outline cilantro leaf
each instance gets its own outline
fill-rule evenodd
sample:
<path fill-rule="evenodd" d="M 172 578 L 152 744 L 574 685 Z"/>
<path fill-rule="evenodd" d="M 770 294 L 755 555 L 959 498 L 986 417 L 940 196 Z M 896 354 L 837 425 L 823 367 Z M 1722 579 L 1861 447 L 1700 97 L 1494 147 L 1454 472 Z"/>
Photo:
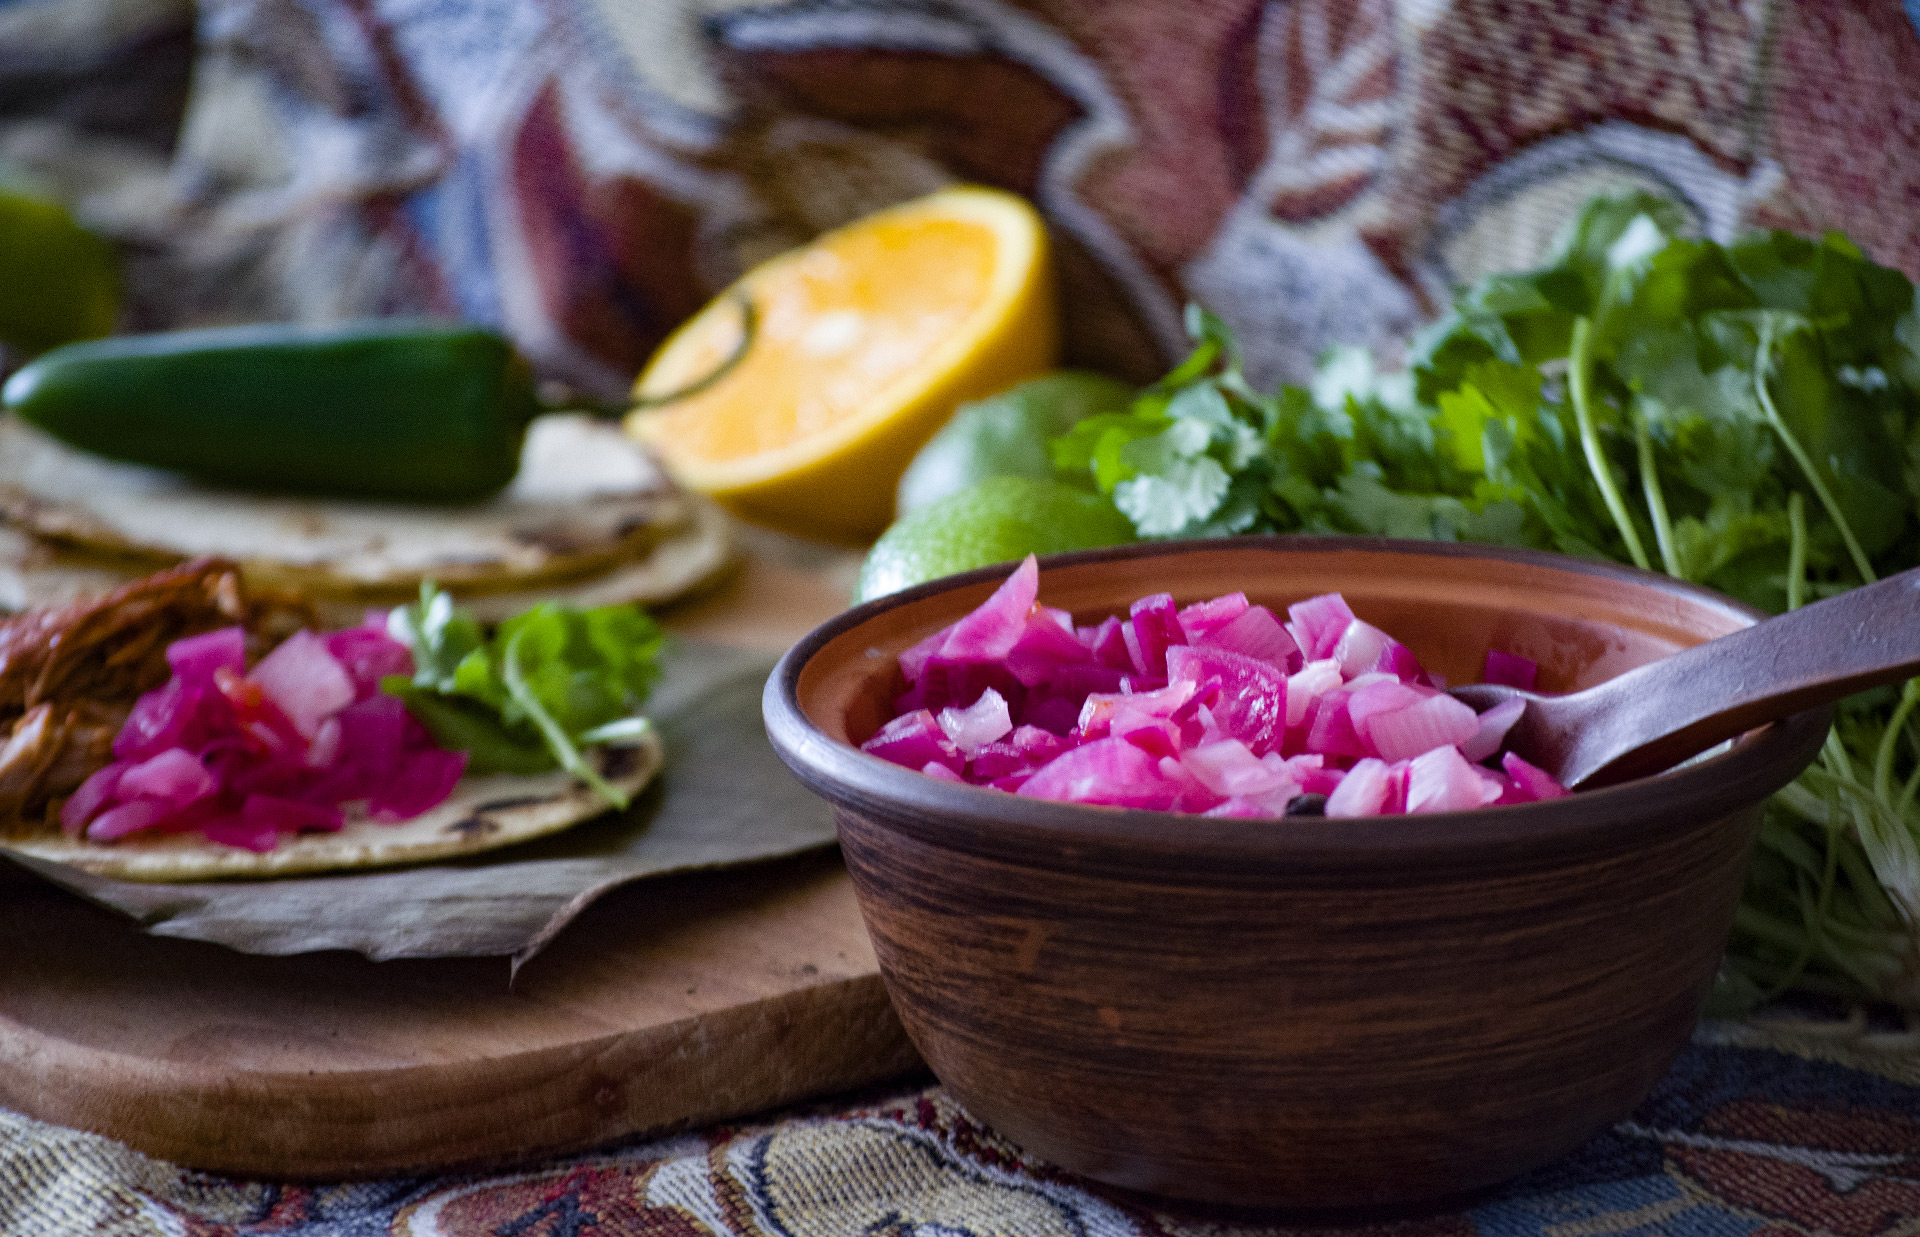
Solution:
<path fill-rule="evenodd" d="M 504 622 L 490 636 L 444 592 L 425 584 L 420 603 L 390 613 L 389 632 L 414 651 L 416 673 L 412 679 L 388 679 L 381 686 L 401 698 L 443 746 L 469 751 L 473 771 L 527 773 L 562 767 L 594 787 L 615 807 L 625 807 L 626 796 L 600 779 L 580 755 L 580 747 L 640 733 L 645 728 L 640 709 L 656 681 L 664 636 L 657 624 L 633 605 L 582 609 L 547 601 Z"/>
<path fill-rule="evenodd" d="M 1843 237 L 1753 233 L 1726 244 L 1697 236 L 1697 219 L 1658 194 L 1632 193 L 1591 200 L 1536 269 L 1493 274 L 1457 291 L 1447 312 L 1384 363 L 1359 348 L 1330 350 L 1307 385 L 1262 394 L 1246 383 L 1232 334 L 1209 312 L 1188 308 L 1193 353 L 1121 413 L 1092 418 L 1052 445 L 1055 464 L 1109 493 L 1144 537 L 1303 530 L 1492 542 L 1658 566 L 1773 612 L 1920 564 L 1920 305 L 1905 274 L 1874 263 Z M 1769 805 L 1719 997 L 1749 1004 L 1792 987 L 1879 999 L 1920 964 L 1919 889 L 1908 857 L 1920 847 L 1920 682 L 1846 701 L 1824 757 Z"/>
<path fill-rule="evenodd" d="M 1218 510 L 1232 482 L 1225 468 L 1209 456 L 1171 459 L 1151 475 L 1138 476 L 1115 485 L 1112 495 L 1115 504 L 1143 536 L 1182 536 L 1190 525 L 1204 521 Z"/>
<path fill-rule="evenodd" d="M 423 582 L 420 603 L 393 609 L 388 616 L 389 635 L 412 650 L 416 671 L 414 681 L 422 687 L 444 691 L 452 688 L 459 664 L 485 642 L 479 624 L 471 615 L 456 608 L 451 595 L 439 590 L 430 582 Z"/>

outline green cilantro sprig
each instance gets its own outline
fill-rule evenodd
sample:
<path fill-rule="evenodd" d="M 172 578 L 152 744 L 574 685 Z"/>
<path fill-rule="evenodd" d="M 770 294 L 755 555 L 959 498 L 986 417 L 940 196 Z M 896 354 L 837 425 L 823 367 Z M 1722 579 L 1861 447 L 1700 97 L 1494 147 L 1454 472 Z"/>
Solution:
<path fill-rule="evenodd" d="M 1123 412 L 1090 417 L 1052 445 L 1056 467 L 1107 492 L 1144 537 L 1190 537 L 1245 532 L 1343 532 L 1528 546 L 1663 569 L 1777 613 L 1920 563 L 1920 315 L 1907 277 L 1870 261 L 1837 233 L 1815 241 L 1780 232 L 1754 233 L 1725 244 L 1692 236 L 1678 207 L 1649 194 L 1592 200 L 1539 269 L 1489 276 L 1458 292 L 1449 312 L 1415 338 L 1397 372 L 1382 372 L 1364 350 L 1334 349 L 1308 385 L 1261 393 L 1245 380 L 1231 336 L 1212 314 L 1189 309 L 1193 355 Z M 1920 1004 L 1920 685 L 1849 700 L 1819 761 L 1769 805 L 1720 989 L 1723 1008 L 1747 1006 L 1789 989 Z"/>
<path fill-rule="evenodd" d="M 413 650 L 415 676 L 384 679 L 382 689 L 399 696 L 442 746 L 468 752 L 470 772 L 531 774 L 562 768 L 596 790 L 612 807 L 626 808 L 630 796 L 601 778 L 581 750 L 602 743 L 632 743 L 651 727 L 639 710 L 657 679 L 664 636 L 657 624 L 633 605 L 580 609 L 544 602 L 503 623 L 491 633 L 430 582 L 423 585 L 420 603 L 392 610 L 388 622 L 390 635 Z"/>

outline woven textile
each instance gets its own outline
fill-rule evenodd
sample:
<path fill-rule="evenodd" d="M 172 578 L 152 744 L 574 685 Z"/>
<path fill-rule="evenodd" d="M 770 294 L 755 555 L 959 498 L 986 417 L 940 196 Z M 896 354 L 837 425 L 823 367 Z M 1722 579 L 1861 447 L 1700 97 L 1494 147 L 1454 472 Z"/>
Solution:
<path fill-rule="evenodd" d="M 1021 1155 L 934 1089 L 631 1146 L 508 1174 L 321 1186 L 230 1181 L 179 1170 L 99 1138 L 0 1114 L 0 1231 L 23 1234 L 97 1232 L 123 1237 L 376 1237 L 582 1237 L 586 1233 L 660 1237 L 1227 1237 L 1330 1231 L 1254 1218 L 1178 1211 L 1092 1189 Z M 1781 1035 L 1726 1025 L 1706 1028 L 1640 1110 L 1575 1153 L 1493 1193 L 1455 1207 L 1362 1222 L 1337 1231 L 1379 1237 L 1598 1237 L 1615 1234 L 1883 1237 L 1920 1233 L 1920 1056 Z"/>
<path fill-rule="evenodd" d="M 1873 256 L 1920 278 L 1920 0 L 1442 0 L 201 0 L 0 0 L 0 161 L 38 177 L 129 250 L 128 328 L 238 319 L 435 311 L 500 326 L 551 374 L 617 392 L 663 334 L 752 262 L 867 210 L 963 178 L 1032 195 L 1057 236 L 1071 359 L 1144 378 L 1179 350 L 1179 304 L 1202 299 L 1240 332 L 1256 380 L 1299 377 L 1329 343 L 1392 344 L 1433 313 L 1452 284 L 1531 262 L 1589 192 L 1635 185 L 1671 196 L 1703 232 L 1723 239 L 1750 225 L 1845 231 Z M 589 1233 L 960 1237 L 964 1234 L 1221 1237 L 1299 1229 L 1163 1210 L 1062 1179 L 971 1121 L 936 1088 L 606 1151 L 514 1174 L 319 1186 L 230 1181 L 188 1172 L 96 1137 L 0 1113 L 0 1233 L 580 1236 Z M 1360 1227 L 1377 1235 L 1920 1234 L 1920 1058 L 1724 1026 L 1706 1030 L 1637 1113 L 1575 1154 L 1469 1204 Z"/>
<path fill-rule="evenodd" d="M 151 326 L 212 319 L 433 311 L 499 325 L 550 372 L 611 392 L 622 388 L 664 333 L 750 263 L 868 209 L 961 178 L 1010 187 L 1038 201 L 1057 239 L 1071 358 L 1142 378 L 1180 349 L 1179 305 L 1202 299 L 1239 331 L 1257 380 L 1299 377 L 1329 343 L 1387 344 L 1406 335 L 1462 280 L 1531 262 L 1576 205 L 1595 190 L 1637 185 L 1668 195 L 1717 239 L 1752 225 L 1846 231 L 1871 255 L 1920 277 L 1920 31 L 1902 0 L 702 0 L 201 0 L 192 91 L 185 89 L 187 0 L 0 0 L 0 155 L 58 182 L 97 225 L 135 242 L 131 323 Z"/>

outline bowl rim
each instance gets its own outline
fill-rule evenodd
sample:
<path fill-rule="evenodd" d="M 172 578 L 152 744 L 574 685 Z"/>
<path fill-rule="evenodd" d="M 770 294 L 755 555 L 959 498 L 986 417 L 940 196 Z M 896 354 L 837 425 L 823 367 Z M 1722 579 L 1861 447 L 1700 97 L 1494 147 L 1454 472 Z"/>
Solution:
<path fill-rule="evenodd" d="M 1483 868 L 1491 849 L 1519 862 L 1619 847 L 1673 832 L 1671 821 L 1710 821 L 1761 800 L 1797 775 L 1818 749 L 1831 722 L 1831 706 L 1807 710 L 1743 736 L 1722 752 L 1676 769 L 1551 801 L 1420 815 L 1382 815 L 1275 829 L 1272 820 L 1226 818 L 1031 799 L 988 788 L 930 778 L 831 738 L 808 717 L 797 700 L 800 674 L 825 645 L 886 611 L 945 592 L 1005 578 L 1013 564 L 999 563 L 931 581 L 853 607 L 812 630 L 781 657 L 764 688 L 763 714 L 771 744 L 796 775 L 818 793 L 940 847 L 1047 864 L 1078 864 L 1091 848 L 1103 848 L 1178 867 L 1344 868 L 1375 858 L 1449 868 L 1464 862 Z M 1198 550 L 1338 551 L 1481 559 L 1597 576 L 1657 589 L 1762 622 L 1768 614 L 1716 591 L 1654 572 L 1531 549 L 1373 537 L 1270 534 L 1175 541 L 1149 541 L 1039 557 L 1040 569 L 1173 556 Z M 958 816 L 987 825 L 959 832 L 944 822 Z"/>

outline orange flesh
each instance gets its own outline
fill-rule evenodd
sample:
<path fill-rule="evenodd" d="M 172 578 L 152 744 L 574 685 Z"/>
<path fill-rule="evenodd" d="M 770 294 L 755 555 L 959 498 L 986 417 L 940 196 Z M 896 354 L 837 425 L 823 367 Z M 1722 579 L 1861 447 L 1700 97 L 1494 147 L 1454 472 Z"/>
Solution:
<path fill-rule="evenodd" d="M 889 385 L 927 362 L 933 351 L 988 300 L 999 246 L 995 230 L 973 221 L 920 217 L 859 229 L 812 248 L 747 285 L 758 315 L 758 333 L 741 362 L 713 387 L 649 416 L 652 434 L 671 442 L 677 456 L 715 462 L 745 458 L 812 438 L 864 410 Z M 690 328 L 647 374 L 641 395 L 669 392 L 697 381 L 723 363 L 739 344 L 740 315 L 724 301 Z"/>

